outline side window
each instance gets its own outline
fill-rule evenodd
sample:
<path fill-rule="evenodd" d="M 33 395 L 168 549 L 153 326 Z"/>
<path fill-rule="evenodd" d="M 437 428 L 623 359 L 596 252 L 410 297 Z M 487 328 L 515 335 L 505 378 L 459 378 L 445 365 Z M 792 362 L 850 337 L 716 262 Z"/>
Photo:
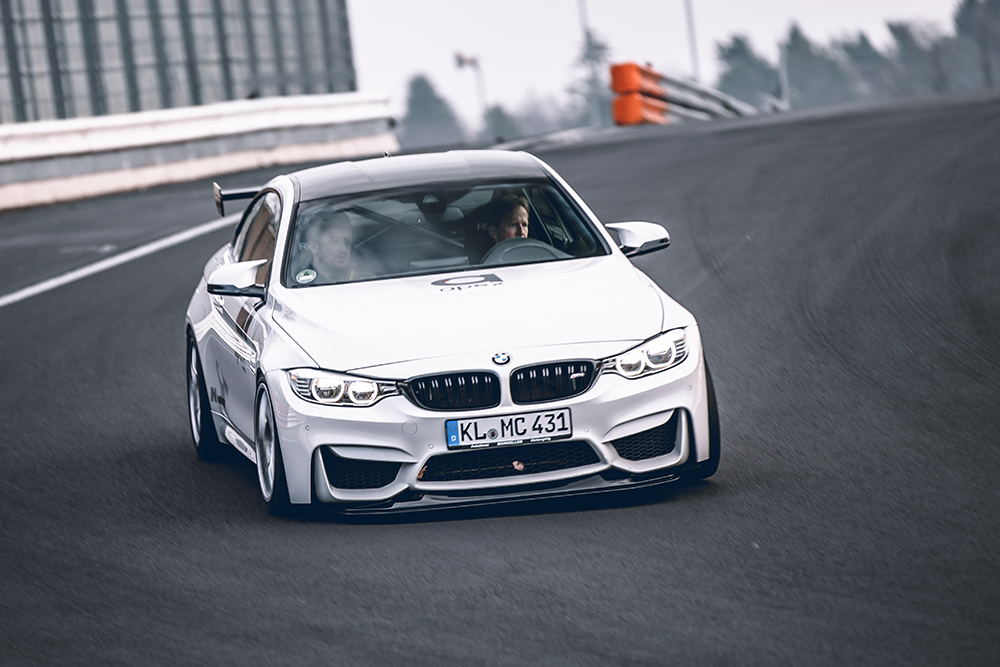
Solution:
<path fill-rule="evenodd" d="M 251 210 L 245 223 L 246 231 L 242 239 L 237 239 L 238 262 L 264 259 L 268 262 L 258 269 L 256 282 L 261 285 L 266 279 L 267 272 L 274 253 L 278 223 L 280 212 L 280 201 L 276 194 L 269 192 L 259 199 L 254 205 L 257 210 Z M 238 244 L 243 244 L 241 249 Z"/>
<path fill-rule="evenodd" d="M 242 254 L 246 241 L 247 234 L 252 222 L 256 217 L 260 209 L 264 202 L 265 197 L 261 196 L 254 200 L 245 212 L 240 224 L 237 229 L 232 244 L 233 250 L 233 254 L 237 262 Z"/>
<path fill-rule="evenodd" d="M 546 192 L 540 189 L 535 189 L 532 199 L 543 225 L 552 240 L 552 245 L 565 251 L 577 257 L 588 256 L 594 253 L 597 249 L 598 245 L 579 218 L 568 206 L 565 200 L 560 197 L 553 197 L 551 192 Z"/>

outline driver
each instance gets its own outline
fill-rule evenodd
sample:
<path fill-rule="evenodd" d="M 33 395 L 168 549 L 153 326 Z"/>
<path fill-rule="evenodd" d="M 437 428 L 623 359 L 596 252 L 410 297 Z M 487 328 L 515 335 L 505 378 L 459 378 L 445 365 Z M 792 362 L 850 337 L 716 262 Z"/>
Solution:
<path fill-rule="evenodd" d="M 529 218 L 528 214 L 529 206 L 527 201 L 524 197 L 515 195 L 504 195 L 486 204 L 487 231 L 495 244 L 511 238 L 528 238 Z"/>
<path fill-rule="evenodd" d="M 327 284 L 353 280 L 354 272 L 350 267 L 353 239 L 352 223 L 348 215 L 342 211 L 324 211 L 318 213 L 306 232 L 305 239 L 312 256 L 310 264 L 295 276 L 298 283 L 313 282 Z"/>

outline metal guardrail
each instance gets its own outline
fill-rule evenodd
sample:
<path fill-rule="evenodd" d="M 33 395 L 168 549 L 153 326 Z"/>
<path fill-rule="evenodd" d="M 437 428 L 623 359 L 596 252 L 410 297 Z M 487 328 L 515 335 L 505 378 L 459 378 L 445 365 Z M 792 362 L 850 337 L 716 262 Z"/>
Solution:
<path fill-rule="evenodd" d="M 341 93 L 337 94 L 276 97 L 98 117 L 0 125 L 0 209 L 10 209 L 90 197 L 275 165 L 325 161 L 375 155 L 398 150 L 388 96 L 381 94 Z"/>
<path fill-rule="evenodd" d="M 632 63 L 622 63 L 611 66 L 612 89 L 617 95 L 612 102 L 614 120 L 617 125 L 664 124 L 675 119 L 690 119 L 705 120 L 753 115 L 757 114 L 757 109 L 751 105 L 704 85 L 662 74 L 649 67 Z"/>

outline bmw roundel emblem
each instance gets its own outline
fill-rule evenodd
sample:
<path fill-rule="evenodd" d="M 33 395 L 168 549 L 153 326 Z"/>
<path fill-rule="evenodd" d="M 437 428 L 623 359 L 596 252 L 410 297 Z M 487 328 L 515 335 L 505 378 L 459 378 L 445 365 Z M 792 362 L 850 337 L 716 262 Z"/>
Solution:
<path fill-rule="evenodd" d="M 498 365 L 503 365 L 507 364 L 510 360 L 510 355 L 505 352 L 499 352 L 492 357 L 493 362 Z"/>

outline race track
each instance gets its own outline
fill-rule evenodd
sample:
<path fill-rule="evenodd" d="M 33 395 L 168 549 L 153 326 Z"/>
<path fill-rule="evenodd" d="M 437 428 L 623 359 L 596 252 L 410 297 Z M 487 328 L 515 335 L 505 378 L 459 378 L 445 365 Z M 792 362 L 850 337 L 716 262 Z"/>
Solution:
<path fill-rule="evenodd" d="M 192 451 L 185 410 L 183 313 L 204 261 L 230 234 L 219 231 L 0 309 L 0 664 L 6 665 L 803 665 L 994 665 L 1000 663 L 1000 234 L 1000 98 L 966 97 L 745 120 L 615 132 L 579 144 L 533 148 L 577 189 L 603 221 L 646 219 L 666 223 L 674 245 L 636 262 L 698 318 L 718 391 L 724 441 L 721 470 L 707 483 L 590 502 L 539 503 L 394 521 L 342 521 L 318 515 L 290 521 L 268 515 L 257 495 L 255 468 L 236 454 L 220 464 L 200 463 Z M 0 216 L 0 295 L 212 218 L 214 211 L 207 182 Z M 580 318 L 613 315 L 615 303 L 581 304 Z M 219 179 L 232 187 L 259 181 L 260 173 Z"/>

